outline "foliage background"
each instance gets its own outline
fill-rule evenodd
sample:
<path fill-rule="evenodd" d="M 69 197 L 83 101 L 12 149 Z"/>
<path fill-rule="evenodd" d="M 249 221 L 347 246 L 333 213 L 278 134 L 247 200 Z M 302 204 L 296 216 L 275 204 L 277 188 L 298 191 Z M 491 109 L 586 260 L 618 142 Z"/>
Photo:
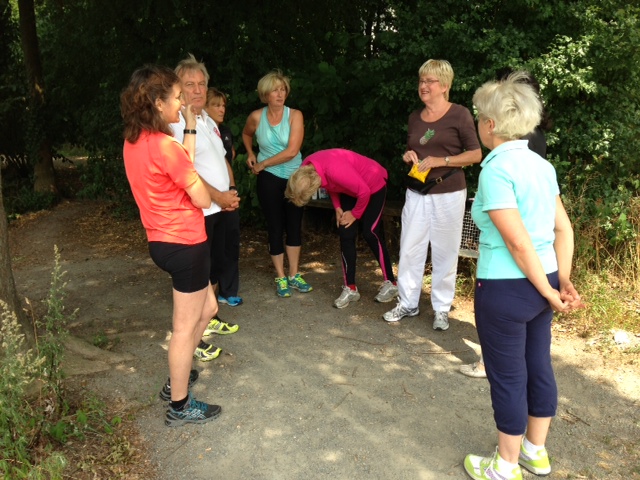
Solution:
<path fill-rule="evenodd" d="M 306 127 L 303 156 L 321 148 L 346 147 L 379 160 L 390 172 L 392 198 L 402 198 L 401 179 L 406 170 L 399 158 L 404 148 L 407 114 L 421 106 L 416 93 L 417 68 L 428 58 L 446 58 L 453 64 L 456 74 L 451 99 L 472 109 L 471 98 L 476 88 L 505 67 L 530 69 L 541 83 L 543 98 L 555 125 L 549 136 L 549 159 L 555 164 L 565 197 L 578 231 L 586 234 L 582 248 L 596 264 L 616 249 L 637 243 L 638 226 L 632 220 L 637 213 L 640 169 L 636 156 L 640 148 L 640 54 L 639 5 L 621 0 L 442 0 L 436 3 L 424 0 L 284 1 L 240 0 L 231 4 L 213 1 L 201 6 L 182 0 L 99 1 L 69 0 L 64 2 L 43 0 L 35 4 L 48 97 L 48 127 L 58 150 L 65 144 L 79 145 L 88 150 L 91 158 L 83 176 L 85 196 L 109 196 L 120 203 L 132 201 L 122 168 L 119 94 L 134 69 L 147 62 L 173 66 L 190 51 L 207 64 L 213 84 L 229 94 L 227 121 L 234 134 L 239 155 L 235 169 L 243 201 L 243 219 L 257 218 L 252 178 L 246 172 L 240 134 L 248 112 L 261 106 L 255 91 L 258 78 L 271 69 L 279 68 L 292 78 L 292 92 L 287 104 L 303 110 Z M 1 153 L 12 154 L 27 151 L 25 83 L 17 26 L 17 0 L 0 0 L 2 86 L 0 93 Z M 477 165 L 467 171 L 472 196 L 478 171 Z"/>

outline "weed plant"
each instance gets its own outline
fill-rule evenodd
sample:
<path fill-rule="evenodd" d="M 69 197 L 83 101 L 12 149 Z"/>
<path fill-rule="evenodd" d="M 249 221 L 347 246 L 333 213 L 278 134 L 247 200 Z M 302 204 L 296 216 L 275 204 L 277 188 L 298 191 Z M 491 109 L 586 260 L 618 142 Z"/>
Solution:
<path fill-rule="evenodd" d="M 49 293 L 45 302 L 47 307 L 46 314 L 40 319 L 32 318 L 36 333 L 35 345 L 27 345 L 16 315 L 8 310 L 8 306 L 0 300 L 0 337 L 2 348 L 0 355 L 0 455 L 0 477 L 14 479 L 61 479 L 68 462 L 60 447 L 71 439 L 84 439 L 86 434 L 110 435 L 121 421 L 118 416 L 108 421 L 105 411 L 105 405 L 94 396 L 79 397 L 73 406 L 66 400 L 63 381 L 64 373 L 61 367 L 63 356 L 63 342 L 67 333 L 67 322 L 76 313 L 66 314 L 64 302 L 66 284 L 63 279 L 65 274 L 61 269 L 59 252 L 56 246 L 54 253 L 54 265 Z"/>
<path fill-rule="evenodd" d="M 606 236 L 606 226 L 591 222 L 587 223 L 575 222 L 575 252 L 573 282 L 584 300 L 586 307 L 567 316 L 562 316 L 558 319 L 581 336 L 588 337 L 614 329 L 621 329 L 636 333 L 640 333 L 640 243 L 640 198 L 636 197 L 629 205 L 627 219 L 634 241 L 621 242 L 616 246 L 612 246 Z M 569 213 L 572 218 L 578 208 L 575 202 L 567 202 L 570 207 Z"/>

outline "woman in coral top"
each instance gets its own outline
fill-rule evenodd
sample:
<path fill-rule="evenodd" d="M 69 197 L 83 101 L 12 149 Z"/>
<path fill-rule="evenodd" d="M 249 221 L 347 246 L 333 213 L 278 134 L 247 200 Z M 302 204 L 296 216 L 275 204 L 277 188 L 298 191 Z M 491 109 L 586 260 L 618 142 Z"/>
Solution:
<path fill-rule="evenodd" d="M 219 406 L 197 401 L 189 394 L 189 386 L 197 380 L 198 371 L 191 370 L 193 353 L 209 321 L 217 312 L 217 303 L 209 281 L 209 255 L 202 208 L 210 206 L 211 198 L 193 166 L 195 143 L 195 115 L 190 106 L 182 107 L 179 77 L 167 67 L 149 65 L 136 70 L 121 96 L 121 111 L 125 126 L 123 154 L 126 172 L 148 238 L 150 255 L 156 264 L 171 275 L 173 284 L 173 331 L 169 346 L 169 365 L 170 377 L 160 393 L 161 398 L 170 402 L 165 419 L 166 426 L 206 422 L 218 416 L 222 410 Z M 181 107 L 186 118 L 185 147 L 174 139 L 169 124 L 178 121 Z"/>

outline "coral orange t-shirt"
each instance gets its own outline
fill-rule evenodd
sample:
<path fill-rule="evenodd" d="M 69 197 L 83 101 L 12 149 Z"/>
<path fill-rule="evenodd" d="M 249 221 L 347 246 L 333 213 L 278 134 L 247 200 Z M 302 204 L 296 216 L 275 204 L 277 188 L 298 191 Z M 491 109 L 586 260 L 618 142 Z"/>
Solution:
<path fill-rule="evenodd" d="M 186 150 L 176 139 L 163 133 L 152 133 L 144 131 L 135 143 L 125 141 L 123 151 L 126 174 L 140 212 L 140 216 L 149 241 L 156 241 L 192 245 L 206 241 L 203 211 L 192 204 L 191 200 L 185 189 L 197 181 L 198 175 Z"/>

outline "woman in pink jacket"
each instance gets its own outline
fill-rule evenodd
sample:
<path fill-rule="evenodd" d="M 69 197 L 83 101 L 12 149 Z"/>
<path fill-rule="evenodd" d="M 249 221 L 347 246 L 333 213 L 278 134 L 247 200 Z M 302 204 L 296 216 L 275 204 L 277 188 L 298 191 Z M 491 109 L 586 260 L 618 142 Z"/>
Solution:
<path fill-rule="evenodd" d="M 300 167 L 289 179 L 285 195 L 297 206 L 305 205 L 314 193 L 321 187 L 327 190 L 336 212 L 336 221 L 339 231 L 344 281 L 342 293 L 334 302 L 336 308 L 346 308 L 350 302 L 360 300 L 360 294 L 355 283 L 356 265 L 356 241 L 359 222 L 362 227 L 362 234 L 379 264 L 383 275 L 384 281 L 375 299 L 379 302 L 388 302 L 394 299 L 398 293 L 390 259 L 385 242 L 382 214 L 386 198 L 388 172 L 376 161 L 351 151 L 342 149 L 330 149 L 316 152 L 305 159 Z"/>

